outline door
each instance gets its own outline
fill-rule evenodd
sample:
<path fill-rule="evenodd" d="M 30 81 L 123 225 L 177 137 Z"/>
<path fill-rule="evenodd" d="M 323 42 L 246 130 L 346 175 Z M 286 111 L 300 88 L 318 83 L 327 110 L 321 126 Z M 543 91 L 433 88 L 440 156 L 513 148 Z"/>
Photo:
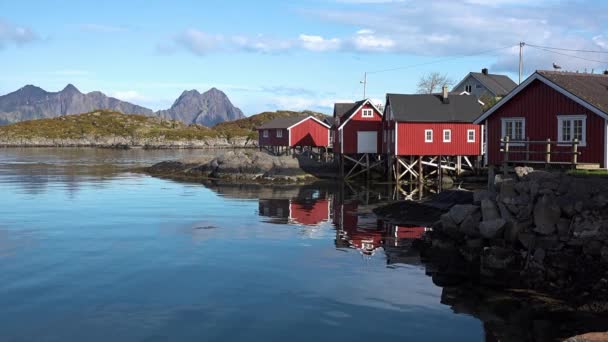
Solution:
<path fill-rule="evenodd" d="M 361 131 L 357 133 L 357 153 L 377 153 L 377 131 Z"/>

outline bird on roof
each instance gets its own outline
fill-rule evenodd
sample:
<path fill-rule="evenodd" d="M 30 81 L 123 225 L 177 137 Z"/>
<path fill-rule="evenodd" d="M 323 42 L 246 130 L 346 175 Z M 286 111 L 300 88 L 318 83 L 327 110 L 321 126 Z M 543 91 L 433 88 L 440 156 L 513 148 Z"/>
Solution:
<path fill-rule="evenodd" d="M 553 63 L 553 66 L 554 70 L 559 70 L 563 68 L 559 65 L 555 63 Z"/>

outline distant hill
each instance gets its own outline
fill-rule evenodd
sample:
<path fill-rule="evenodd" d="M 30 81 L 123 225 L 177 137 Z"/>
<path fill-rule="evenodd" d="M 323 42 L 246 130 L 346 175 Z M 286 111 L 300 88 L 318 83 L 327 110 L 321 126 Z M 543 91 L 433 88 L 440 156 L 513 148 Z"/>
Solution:
<path fill-rule="evenodd" d="M 328 116 L 321 113 L 310 111 L 304 111 L 300 112 L 294 111 L 283 111 L 270 112 L 265 112 L 241 119 L 229 122 L 223 122 L 214 126 L 213 129 L 219 132 L 235 132 L 232 134 L 243 136 L 248 136 L 251 138 L 257 138 L 257 127 L 276 118 L 299 116 L 306 116 L 310 115 L 322 120 Z"/>
<path fill-rule="evenodd" d="M 211 146 L 219 142 L 239 140 L 244 144 L 252 140 L 257 141 L 257 134 L 256 127 L 275 118 L 280 117 L 311 115 L 321 119 L 325 116 L 315 112 L 296 112 L 288 111 L 266 112 L 235 121 L 220 123 L 211 128 L 205 126 L 194 124 L 187 125 L 180 121 L 170 120 L 155 116 L 137 115 L 130 115 L 109 111 L 95 111 L 87 113 L 74 115 L 67 115 L 54 118 L 30 120 L 0 127 L 0 145 L 18 145 L 31 146 L 42 145 L 65 146 L 72 143 L 104 146 L 113 145 L 107 141 L 120 141 L 115 144 L 163 146 L 164 142 L 181 141 L 204 141 Z M 119 140 L 107 138 L 121 138 Z"/>
<path fill-rule="evenodd" d="M 0 125 L 4 125 L 29 120 L 47 118 L 52 118 L 64 115 L 76 114 L 102 110 L 114 111 L 129 114 L 141 114 L 151 116 L 155 115 L 165 119 L 178 120 L 186 124 L 196 124 L 208 126 L 212 126 L 220 122 L 240 119 L 245 117 L 240 109 L 234 106 L 225 93 L 215 88 L 201 94 L 197 90 L 184 91 L 169 109 L 155 112 L 150 109 L 114 98 L 97 91 L 83 94 L 74 86 L 70 84 L 58 92 L 48 92 L 41 88 L 32 85 L 28 85 L 14 92 L 0 96 Z"/>
<path fill-rule="evenodd" d="M 168 110 L 164 110 L 157 112 L 158 116 L 169 119 L 178 120 L 185 123 L 204 125 L 209 127 L 221 122 L 237 120 L 245 117 L 241 110 L 233 105 L 226 94 L 215 88 L 213 88 L 201 94 L 196 90 L 184 91 L 181 95 Z"/>
<path fill-rule="evenodd" d="M 97 91 L 84 94 L 79 91 L 74 85 L 68 84 L 64 89 L 58 92 L 48 92 L 38 87 L 31 85 L 27 85 L 16 91 L 2 96 L 0 96 L 0 124 L 8 124 L 27 120 L 58 117 L 63 115 L 83 113 L 99 109 L 104 109 L 126 113 L 150 115 L 154 114 L 152 110 L 113 98 Z"/>

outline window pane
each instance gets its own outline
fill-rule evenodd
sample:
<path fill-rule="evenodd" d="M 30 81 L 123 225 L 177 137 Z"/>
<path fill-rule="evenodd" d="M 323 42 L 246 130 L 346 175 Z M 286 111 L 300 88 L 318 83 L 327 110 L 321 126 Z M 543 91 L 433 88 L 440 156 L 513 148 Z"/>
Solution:
<path fill-rule="evenodd" d="M 573 139 L 577 139 L 578 141 L 582 141 L 583 139 L 583 120 L 574 120 L 573 122 L 574 130 Z"/>

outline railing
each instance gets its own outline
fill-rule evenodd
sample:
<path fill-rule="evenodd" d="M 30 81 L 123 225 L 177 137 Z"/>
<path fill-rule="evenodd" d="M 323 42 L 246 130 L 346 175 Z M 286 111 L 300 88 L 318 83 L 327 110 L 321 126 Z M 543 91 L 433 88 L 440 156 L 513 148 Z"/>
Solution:
<path fill-rule="evenodd" d="M 501 139 L 501 143 L 502 147 L 500 151 L 503 155 L 503 165 L 506 167 L 509 162 L 527 162 L 544 163 L 546 167 L 550 164 L 564 164 L 564 162 L 552 162 L 552 155 L 571 155 L 570 163 L 575 167 L 578 163 L 578 156 L 582 153 L 577 150 L 580 143 L 576 138 L 575 140 L 566 142 L 560 141 L 553 141 L 550 139 L 543 141 L 531 141 L 529 137 L 525 140 L 511 140 L 508 136 Z M 509 155 L 512 154 L 525 154 L 525 160 L 515 160 L 511 161 Z M 561 147 L 570 147 L 570 151 L 557 151 L 552 148 L 553 145 L 557 145 Z M 529 159 L 531 155 L 537 155 L 539 154 L 544 155 L 544 160 Z M 533 150 L 530 147 L 535 145 L 543 145 L 545 146 L 544 150 Z M 515 147 L 523 147 L 526 149 L 512 149 Z"/>

